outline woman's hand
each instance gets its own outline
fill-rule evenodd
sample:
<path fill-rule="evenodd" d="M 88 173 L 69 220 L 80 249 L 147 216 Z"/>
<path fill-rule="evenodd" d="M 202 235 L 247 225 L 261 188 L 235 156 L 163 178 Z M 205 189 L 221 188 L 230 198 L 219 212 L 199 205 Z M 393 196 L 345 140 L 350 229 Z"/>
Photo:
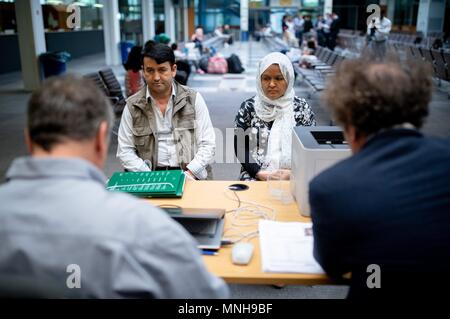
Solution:
<path fill-rule="evenodd" d="M 290 180 L 291 170 L 285 169 L 280 169 L 278 170 L 273 171 L 265 170 L 261 170 L 256 174 L 256 178 L 259 180 L 263 181 L 267 181 L 269 177 L 270 176 L 278 178 L 276 179 L 285 180 Z"/>

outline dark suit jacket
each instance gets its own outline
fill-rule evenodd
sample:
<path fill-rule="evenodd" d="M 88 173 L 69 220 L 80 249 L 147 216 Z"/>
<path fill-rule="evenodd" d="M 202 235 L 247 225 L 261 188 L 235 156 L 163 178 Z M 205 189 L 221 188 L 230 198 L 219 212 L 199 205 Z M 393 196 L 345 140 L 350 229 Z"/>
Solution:
<path fill-rule="evenodd" d="M 348 272 L 352 272 L 349 297 L 382 297 L 406 294 L 417 297 L 436 292 L 431 286 L 447 284 L 450 271 L 450 141 L 422 136 L 418 131 L 403 129 L 396 129 L 383 132 L 370 139 L 358 153 L 325 171 L 312 180 L 309 194 L 314 235 L 314 256 L 328 274 L 333 277 L 339 277 Z M 367 267 L 373 263 L 381 267 L 381 289 L 368 289 L 366 282 L 373 271 L 368 272 Z"/>

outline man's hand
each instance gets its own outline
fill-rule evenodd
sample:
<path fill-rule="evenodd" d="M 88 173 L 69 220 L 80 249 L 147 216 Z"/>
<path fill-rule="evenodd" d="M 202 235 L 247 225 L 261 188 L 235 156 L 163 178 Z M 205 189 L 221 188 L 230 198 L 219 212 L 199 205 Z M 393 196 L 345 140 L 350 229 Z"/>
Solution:
<path fill-rule="evenodd" d="M 187 180 L 197 180 L 197 179 L 193 173 L 189 170 L 185 170 L 187 171 L 184 171 L 185 177 L 186 175 Z"/>

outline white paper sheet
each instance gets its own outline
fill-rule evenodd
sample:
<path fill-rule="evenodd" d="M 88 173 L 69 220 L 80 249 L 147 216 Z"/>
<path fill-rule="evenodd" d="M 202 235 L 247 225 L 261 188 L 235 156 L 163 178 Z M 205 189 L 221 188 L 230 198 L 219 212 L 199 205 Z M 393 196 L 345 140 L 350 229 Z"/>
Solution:
<path fill-rule="evenodd" d="M 279 222 L 264 220 L 259 221 L 259 229 L 262 264 L 262 269 L 264 272 L 287 273 L 299 273 L 324 274 L 323 270 L 313 257 L 313 246 L 312 223 L 286 222 Z"/>

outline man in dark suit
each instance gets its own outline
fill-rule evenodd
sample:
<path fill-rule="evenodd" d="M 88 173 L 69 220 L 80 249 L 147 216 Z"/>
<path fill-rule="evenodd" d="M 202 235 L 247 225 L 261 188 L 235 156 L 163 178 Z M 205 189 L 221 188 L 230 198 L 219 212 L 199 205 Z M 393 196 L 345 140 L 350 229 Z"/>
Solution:
<path fill-rule="evenodd" d="M 338 123 L 342 126 L 353 155 L 320 174 L 311 181 L 309 194 L 314 236 L 314 256 L 328 274 L 336 279 L 351 272 L 349 298 L 398 297 L 406 296 L 419 298 L 439 295 L 438 286 L 448 289 L 450 269 L 450 140 L 426 137 L 418 131 L 428 113 L 428 104 L 431 98 L 432 84 L 429 68 L 421 64 L 408 62 L 403 65 L 393 62 L 378 62 L 364 57 L 342 63 L 326 91 L 325 99 Z"/>
<path fill-rule="evenodd" d="M 340 29 L 340 20 L 337 14 L 333 12 L 331 16 L 332 18 L 332 20 L 329 31 L 328 47 L 330 50 L 334 50 L 335 46 L 336 48 L 337 39 Z"/>

